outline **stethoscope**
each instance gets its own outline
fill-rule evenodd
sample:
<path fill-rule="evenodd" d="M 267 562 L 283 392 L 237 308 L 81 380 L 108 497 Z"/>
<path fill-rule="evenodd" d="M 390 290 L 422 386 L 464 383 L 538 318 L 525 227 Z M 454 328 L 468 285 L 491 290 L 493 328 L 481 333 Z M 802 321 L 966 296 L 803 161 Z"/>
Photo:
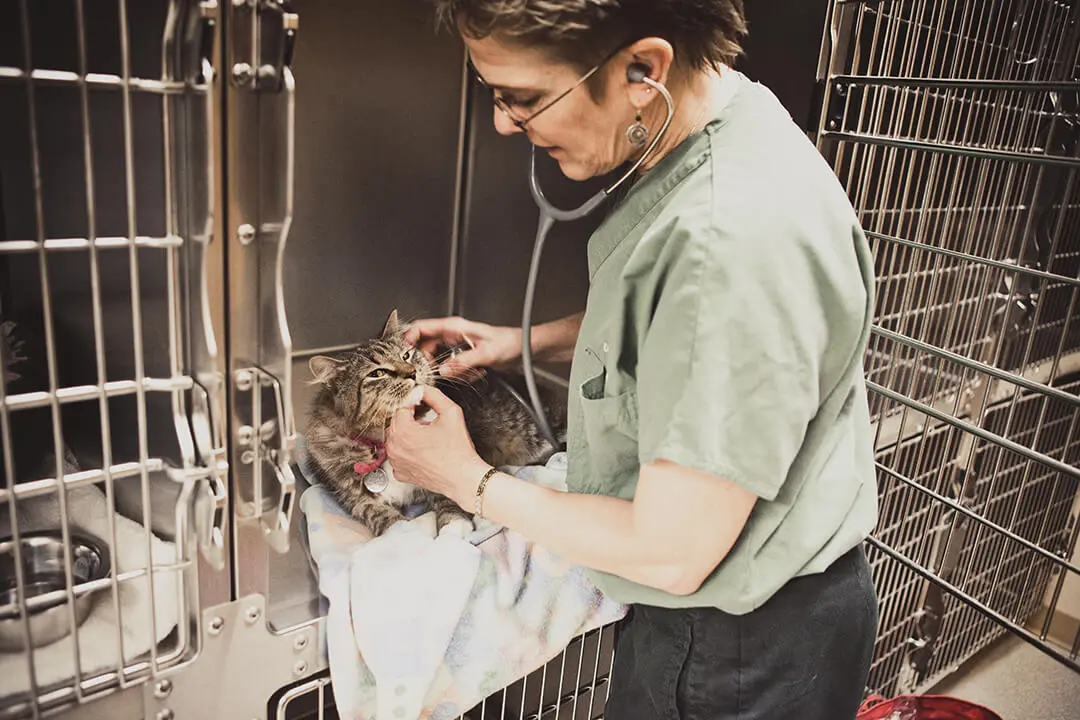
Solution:
<path fill-rule="evenodd" d="M 674 116 L 674 105 L 671 95 L 664 85 L 649 78 L 650 67 L 642 63 L 632 63 L 626 71 L 630 83 L 644 83 L 657 91 L 665 100 L 667 107 L 667 116 L 663 124 L 639 159 L 615 182 L 595 195 L 577 208 L 570 210 L 563 210 L 555 207 L 545 197 L 536 174 L 536 146 L 532 145 L 529 178 L 531 192 L 540 213 L 525 296 L 522 321 L 522 355 L 524 375 L 534 417 L 541 431 L 554 448 L 560 449 L 561 445 L 552 431 L 538 394 L 531 353 L 531 343 L 532 309 L 537 276 L 544 243 L 550 230 L 556 222 L 574 221 L 588 216 L 630 178 L 652 154 L 667 131 Z"/>

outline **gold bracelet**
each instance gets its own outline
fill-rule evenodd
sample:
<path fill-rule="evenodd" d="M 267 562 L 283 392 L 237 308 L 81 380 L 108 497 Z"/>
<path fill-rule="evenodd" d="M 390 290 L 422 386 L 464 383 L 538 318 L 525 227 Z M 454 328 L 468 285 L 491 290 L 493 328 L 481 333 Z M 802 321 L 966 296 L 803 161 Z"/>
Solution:
<path fill-rule="evenodd" d="M 497 471 L 496 467 L 492 467 L 484 474 L 477 488 L 475 496 L 475 516 L 482 518 L 483 500 L 486 486 L 491 477 L 495 475 Z"/>

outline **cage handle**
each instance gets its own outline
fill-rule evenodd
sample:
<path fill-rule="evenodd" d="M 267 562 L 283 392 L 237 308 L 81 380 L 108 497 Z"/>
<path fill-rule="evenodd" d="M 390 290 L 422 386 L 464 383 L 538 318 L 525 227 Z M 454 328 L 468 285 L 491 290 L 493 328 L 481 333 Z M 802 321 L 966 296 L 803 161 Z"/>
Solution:
<path fill-rule="evenodd" d="M 291 387 L 290 353 L 292 345 L 286 314 L 284 284 L 285 253 L 293 216 L 295 169 L 295 80 L 289 65 L 283 65 L 281 75 L 286 104 L 285 143 L 284 215 L 277 229 L 277 243 L 274 272 L 274 324 L 283 353 L 282 373 L 285 379 L 284 383 L 271 373 L 262 370 L 261 379 L 272 387 L 275 400 L 278 446 L 269 451 L 269 460 L 278 482 L 278 502 L 271 522 L 261 521 L 263 536 L 271 547 L 280 553 L 288 552 L 295 493 L 295 476 L 291 467 L 292 450 L 295 444 L 295 434 L 291 398 L 282 386 Z M 293 42 L 297 23 L 295 15 L 286 14 L 286 27 L 291 29 Z"/>
<path fill-rule="evenodd" d="M 294 425 L 282 382 L 272 373 L 261 367 L 253 366 L 239 370 L 236 375 L 236 388 L 239 393 L 251 393 L 252 424 L 240 428 L 238 438 L 241 447 L 246 448 L 241 455 L 241 463 L 253 465 L 252 480 L 253 513 L 259 516 L 260 535 L 278 553 L 288 553 L 295 495 L 295 475 L 291 467 L 292 455 L 296 438 Z M 277 501 L 271 509 L 264 506 L 263 470 L 268 464 L 277 480 Z M 271 389 L 274 406 L 274 415 L 266 421 L 262 421 L 263 389 Z M 267 510 L 273 514 L 267 519 Z"/>
<path fill-rule="evenodd" d="M 261 373 L 262 383 L 270 385 L 272 389 L 276 407 L 277 441 L 276 445 L 265 449 L 265 459 L 271 465 L 278 483 L 278 501 L 270 523 L 264 516 L 261 522 L 263 535 L 269 545 L 279 553 L 287 553 L 289 549 L 289 542 L 295 498 L 295 476 L 291 467 L 292 451 L 295 445 L 295 432 L 290 414 L 287 410 L 282 383 L 273 375 L 264 371 Z"/>

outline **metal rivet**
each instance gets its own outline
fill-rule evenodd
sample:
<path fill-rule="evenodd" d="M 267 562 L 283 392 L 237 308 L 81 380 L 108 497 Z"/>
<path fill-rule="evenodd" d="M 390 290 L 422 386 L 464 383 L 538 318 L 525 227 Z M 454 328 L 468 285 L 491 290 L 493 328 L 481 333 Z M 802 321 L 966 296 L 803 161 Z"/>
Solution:
<path fill-rule="evenodd" d="M 240 370 L 235 373 L 235 383 L 237 390 L 244 392 L 251 391 L 253 384 L 253 377 L 251 372 L 247 370 Z"/>
<path fill-rule="evenodd" d="M 158 712 L 156 716 L 156 720 L 174 720 L 175 715 L 173 711 L 169 708 L 165 708 Z"/>
<path fill-rule="evenodd" d="M 156 684 L 154 692 L 155 696 L 159 699 L 163 699 L 169 696 L 173 688 L 172 680 L 164 679 Z"/>
<path fill-rule="evenodd" d="M 839 125 L 837 120 L 829 120 L 828 123 L 828 128 L 831 130 L 835 130 L 837 129 Z"/>
<path fill-rule="evenodd" d="M 254 241 L 256 234 L 255 228 L 251 225 L 246 223 L 239 226 L 237 232 L 237 236 L 240 243 L 245 246 L 250 244 Z"/>
<path fill-rule="evenodd" d="M 208 629 L 209 634 L 214 635 L 220 634 L 224 626 L 224 619 L 219 616 L 213 618 L 210 623 Z"/>
<path fill-rule="evenodd" d="M 307 646 L 309 641 L 306 635 L 302 635 L 297 637 L 294 643 L 295 650 L 300 651 L 304 650 Z"/>
<path fill-rule="evenodd" d="M 251 446 L 254 435 L 254 429 L 248 425 L 244 425 L 237 429 L 237 438 L 238 444 L 242 447 L 246 447 Z"/>
<path fill-rule="evenodd" d="M 253 624 L 258 621 L 261 615 L 261 609 L 257 606 L 252 606 L 247 609 L 245 616 L 246 620 L 248 624 Z"/>
<path fill-rule="evenodd" d="M 604 342 L 602 346 L 602 349 L 604 353 L 610 352 L 609 351 L 609 347 L 608 343 Z"/>
<path fill-rule="evenodd" d="M 255 452 L 252 450 L 246 450 L 241 453 L 240 459 L 242 464 L 249 465 L 253 463 L 255 459 Z"/>
<path fill-rule="evenodd" d="M 232 71 L 233 80 L 239 84 L 246 84 L 250 82 L 254 76 L 254 70 L 250 64 L 241 62 L 234 65 Z"/>
<path fill-rule="evenodd" d="M 306 661 L 300 659 L 294 666 L 294 675 L 300 676 L 306 673 L 308 666 Z"/>

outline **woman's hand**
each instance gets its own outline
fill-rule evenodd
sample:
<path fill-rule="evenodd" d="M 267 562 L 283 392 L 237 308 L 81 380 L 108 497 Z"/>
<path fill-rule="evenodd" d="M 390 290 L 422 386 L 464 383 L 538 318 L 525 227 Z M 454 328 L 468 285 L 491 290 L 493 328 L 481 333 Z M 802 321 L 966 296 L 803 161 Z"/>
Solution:
<path fill-rule="evenodd" d="M 439 367 L 439 374 L 449 377 L 468 375 L 476 368 L 484 366 L 500 369 L 513 365 L 521 359 L 521 332 L 519 328 L 493 326 L 456 317 L 417 320 L 405 331 L 404 340 L 432 357 L 439 343 L 450 345 L 465 345 L 470 348 L 443 362 Z"/>
<path fill-rule="evenodd" d="M 461 408 L 434 387 L 424 387 L 423 400 L 438 416 L 427 425 L 414 419 L 414 408 L 400 408 L 395 412 L 386 436 L 386 450 L 396 478 L 403 482 L 413 484 L 447 497 L 469 511 L 478 482 L 489 467 L 477 454 L 466 428 Z"/>

